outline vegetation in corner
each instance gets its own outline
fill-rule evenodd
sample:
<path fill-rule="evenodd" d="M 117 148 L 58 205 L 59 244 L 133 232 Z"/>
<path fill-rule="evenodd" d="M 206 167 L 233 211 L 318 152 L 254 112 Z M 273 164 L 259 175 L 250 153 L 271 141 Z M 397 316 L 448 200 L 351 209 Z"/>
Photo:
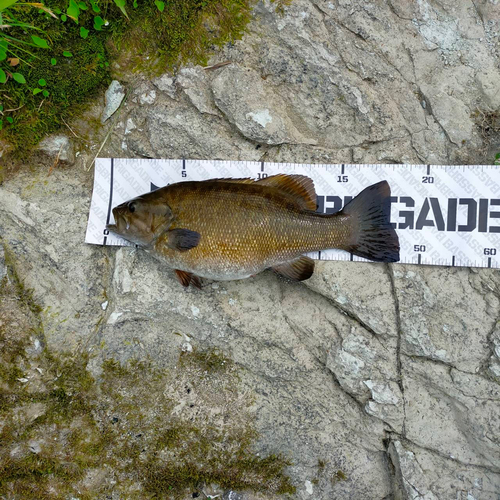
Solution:
<path fill-rule="evenodd" d="M 149 362 L 130 361 L 126 366 L 110 359 L 104 362 L 100 379 L 96 382 L 87 369 L 88 358 L 85 354 L 61 355 L 47 349 L 37 321 L 39 310 L 34 304 L 33 297 L 24 288 L 11 262 L 8 275 L 0 284 L 0 463 L 0 496 L 37 500 L 77 498 L 84 500 L 116 495 L 125 498 L 179 498 L 201 492 L 206 484 L 216 484 L 223 488 L 255 491 L 267 494 L 293 493 L 295 489 L 283 470 L 291 463 L 281 455 L 258 456 L 252 449 L 257 436 L 252 424 L 251 399 L 240 385 L 237 368 L 232 361 L 216 351 L 183 353 L 176 368 L 171 370 L 159 369 Z"/>
<path fill-rule="evenodd" d="M 33 147 L 46 134 L 55 130 L 80 114 L 84 103 L 111 80 L 110 63 L 119 59 L 120 71 L 141 71 L 151 75 L 175 69 L 176 65 L 189 60 L 199 63 L 206 61 L 208 51 L 239 38 L 250 18 L 250 6 L 253 0 L 164 0 L 48 0 L 44 3 L 22 2 L 18 0 L 0 0 L 0 138 L 23 150 Z"/>
<path fill-rule="evenodd" d="M 483 145 L 480 153 L 489 159 L 493 154 L 494 156 L 492 163 L 495 165 L 500 165 L 500 152 L 495 153 L 500 145 L 500 110 L 482 109 L 476 108 L 472 115 L 483 141 Z"/>

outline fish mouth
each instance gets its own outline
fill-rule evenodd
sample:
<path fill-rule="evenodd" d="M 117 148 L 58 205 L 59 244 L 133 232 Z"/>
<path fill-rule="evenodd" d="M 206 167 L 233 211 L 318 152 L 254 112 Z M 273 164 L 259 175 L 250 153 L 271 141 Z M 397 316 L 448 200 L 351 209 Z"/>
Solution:
<path fill-rule="evenodd" d="M 120 236 L 124 234 L 130 227 L 130 222 L 117 210 L 117 206 L 113 210 L 113 215 L 115 220 L 115 224 L 106 224 L 106 229 Z"/>

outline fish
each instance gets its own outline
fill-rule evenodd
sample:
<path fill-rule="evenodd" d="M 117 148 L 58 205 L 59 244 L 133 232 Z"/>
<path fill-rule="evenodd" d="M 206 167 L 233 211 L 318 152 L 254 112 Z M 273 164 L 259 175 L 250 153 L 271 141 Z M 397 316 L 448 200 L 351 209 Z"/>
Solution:
<path fill-rule="evenodd" d="M 139 246 L 175 270 L 179 282 L 185 287 L 191 285 L 201 289 L 201 278 L 219 281 L 244 279 L 269 269 L 292 280 L 302 281 L 311 277 L 314 271 L 314 260 L 303 254 L 329 249 L 339 249 L 376 262 L 399 262 L 399 238 L 390 221 L 390 186 L 385 180 L 366 188 L 335 214 L 317 213 L 316 194 L 313 181 L 308 176 L 279 174 L 257 180 L 227 178 L 178 182 L 136 197 L 113 208 L 114 223 L 106 226 L 108 230 Z"/>

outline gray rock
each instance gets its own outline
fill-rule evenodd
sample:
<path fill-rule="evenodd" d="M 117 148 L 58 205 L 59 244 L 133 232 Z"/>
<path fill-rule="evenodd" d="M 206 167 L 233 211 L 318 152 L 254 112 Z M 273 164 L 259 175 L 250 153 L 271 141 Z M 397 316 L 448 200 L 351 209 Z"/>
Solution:
<path fill-rule="evenodd" d="M 169 74 L 165 74 L 160 77 L 154 78 L 152 82 L 160 91 L 164 92 L 173 99 L 175 99 L 176 89 L 175 81 L 173 77 L 169 76 Z"/>
<path fill-rule="evenodd" d="M 264 85 L 261 77 L 258 72 L 249 68 L 242 68 L 235 65 L 225 67 L 212 82 L 212 90 L 216 105 L 224 114 L 230 123 L 234 124 L 245 137 L 251 140 L 267 144 L 277 145 L 285 142 L 315 144 L 315 140 L 307 139 L 300 134 L 280 104 L 278 96 L 274 95 L 271 87 Z"/>
<path fill-rule="evenodd" d="M 458 369 L 474 373 L 478 370 L 489 353 L 489 348 L 485 341 L 487 334 L 491 331 L 496 320 L 499 303 L 498 297 L 492 293 L 485 293 L 483 289 L 475 287 L 466 269 L 455 269 L 403 266 L 399 266 L 394 270 L 395 284 L 398 293 L 401 316 L 401 349 L 403 353 L 412 356 L 423 357 L 448 364 Z M 406 293 L 411 287 L 412 293 Z M 463 345 L 468 345 L 465 351 Z"/>
<path fill-rule="evenodd" d="M 452 459 L 436 454 L 405 441 L 394 440 L 390 442 L 388 449 L 390 459 L 395 469 L 395 498 L 440 500 L 447 499 L 469 500 L 473 499 L 488 500 L 497 500 L 500 486 L 500 474 L 478 468 L 468 469 L 458 464 Z"/>
<path fill-rule="evenodd" d="M 499 472 L 498 465 L 500 461 L 500 438 L 496 430 L 496 423 L 500 417 L 500 388 L 498 384 L 488 380 L 481 375 L 465 372 L 426 360 L 420 361 L 405 359 L 402 365 L 402 376 L 404 389 L 406 424 L 406 437 L 413 442 L 428 449 L 435 450 L 441 454 L 463 463 L 495 469 Z M 425 414 L 425 419 L 418 418 Z"/>
<path fill-rule="evenodd" d="M 500 326 L 497 322 L 497 324 L 493 332 L 492 332 L 490 341 L 491 341 L 493 347 L 491 356 L 489 362 L 489 371 L 496 381 L 500 383 Z"/>
<path fill-rule="evenodd" d="M 35 454 L 39 454 L 42 450 L 40 443 L 36 441 L 32 440 L 28 442 L 29 449 L 30 451 Z"/>
<path fill-rule="evenodd" d="M 54 135 L 46 138 L 41 141 L 38 146 L 38 149 L 49 156 L 57 158 L 62 162 L 70 163 L 70 164 L 74 163 L 75 159 L 74 149 L 72 143 L 66 135 Z"/>
<path fill-rule="evenodd" d="M 141 105 L 152 105 L 155 103 L 157 95 L 156 96 L 156 91 L 154 87 L 155 86 L 148 82 L 143 82 L 138 85 L 138 87 L 134 89 L 133 94 L 132 101 L 137 103 Z"/>
<path fill-rule="evenodd" d="M 113 80 L 108 88 L 105 93 L 105 107 L 102 113 L 101 118 L 101 122 L 103 123 L 109 119 L 118 109 L 125 96 L 125 88 L 117 80 Z"/>
<path fill-rule="evenodd" d="M 2 245 L 0 245 L 0 284 L 7 275 L 7 270 L 6 266 L 5 259 L 4 249 Z"/>
<path fill-rule="evenodd" d="M 181 108 L 177 106 L 173 109 L 170 105 L 157 105 L 154 110 L 147 110 L 144 115 L 146 132 L 146 137 L 138 131 L 130 135 L 128 141 L 137 139 L 148 157 L 163 157 L 167 158 L 184 157 L 198 158 L 202 157 L 218 159 L 241 158 L 258 160 L 262 154 L 250 143 L 233 131 L 225 124 L 221 123 L 217 117 L 210 115 L 206 119 L 191 106 L 185 105 Z M 148 140 L 147 146 L 144 141 Z"/>
<path fill-rule="evenodd" d="M 177 77 L 177 82 L 190 101 L 200 113 L 206 113 L 221 116 L 221 114 L 215 105 L 212 95 L 209 78 L 204 70 L 199 67 L 194 68 L 185 68 L 181 69 Z"/>

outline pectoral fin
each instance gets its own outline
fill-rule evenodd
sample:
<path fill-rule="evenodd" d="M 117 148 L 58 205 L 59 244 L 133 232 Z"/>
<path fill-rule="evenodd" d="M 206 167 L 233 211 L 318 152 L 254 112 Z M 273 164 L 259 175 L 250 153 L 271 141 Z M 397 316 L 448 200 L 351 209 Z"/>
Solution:
<path fill-rule="evenodd" d="M 303 256 L 293 261 L 289 262 L 276 266 L 272 268 L 275 272 L 293 280 L 300 281 L 306 280 L 311 277 L 314 271 L 314 262 L 310 257 Z"/>
<path fill-rule="evenodd" d="M 189 272 L 184 271 L 180 270 L 175 270 L 176 276 L 179 281 L 184 287 L 188 287 L 190 284 L 194 286 L 199 289 L 201 289 L 201 282 L 199 277 Z"/>
<path fill-rule="evenodd" d="M 181 251 L 186 251 L 196 247 L 199 243 L 201 237 L 200 233 L 188 229 L 184 229 L 178 228 L 179 229 L 174 229 L 167 232 L 168 238 L 168 246 L 173 249 Z"/>

